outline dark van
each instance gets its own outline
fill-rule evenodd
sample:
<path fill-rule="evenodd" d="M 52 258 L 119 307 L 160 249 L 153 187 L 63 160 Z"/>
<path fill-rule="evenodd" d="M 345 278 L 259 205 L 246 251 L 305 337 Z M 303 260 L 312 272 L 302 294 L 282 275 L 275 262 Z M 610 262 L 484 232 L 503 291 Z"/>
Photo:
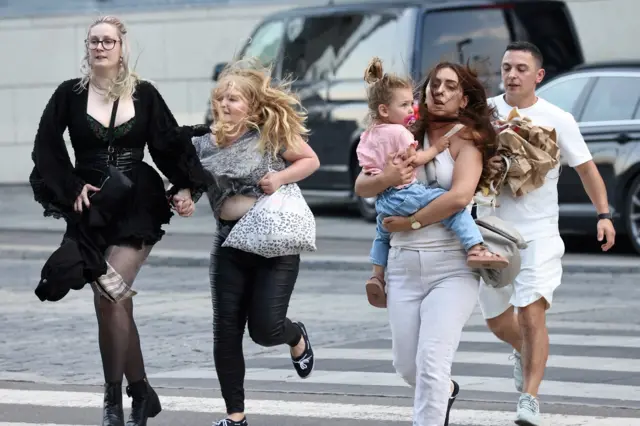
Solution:
<path fill-rule="evenodd" d="M 435 64 L 444 59 L 473 65 L 486 83 L 488 94 L 492 96 L 500 92 L 500 63 L 506 45 L 513 40 L 528 40 L 539 46 L 544 54 L 547 79 L 564 72 L 583 62 L 583 53 L 568 9 L 564 1 L 544 0 L 516 0 L 508 1 L 464 0 L 456 1 L 422 1 L 366 2 L 295 9 L 274 14 L 264 19 L 252 33 L 250 40 L 239 53 L 239 57 L 258 57 L 264 64 L 272 64 L 274 77 L 292 76 L 295 80 L 293 85 L 309 114 L 308 125 L 312 131 L 309 142 L 319 156 L 322 165 L 318 171 L 300 183 L 305 195 L 354 203 L 364 218 L 372 221 L 375 217 L 374 200 L 357 197 L 353 192 L 354 180 L 360 171 L 355 151 L 367 112 L 363 74 L 368 61 L 375 55 L 383 58 L 385 70 L 409 76 L 419 82 Z M 215 82 L 225 63 L 215 65 L 213 78 Z M 206 123 L 211 123 L 210 111 L 207 107 Z"/>

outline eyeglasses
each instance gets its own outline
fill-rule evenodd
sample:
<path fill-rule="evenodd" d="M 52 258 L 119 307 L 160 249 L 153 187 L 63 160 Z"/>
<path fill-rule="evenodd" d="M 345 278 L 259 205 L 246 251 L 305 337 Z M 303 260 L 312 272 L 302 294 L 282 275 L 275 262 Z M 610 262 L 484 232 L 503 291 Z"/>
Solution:
<path fill-rule="evenodd" d="M 105 40 L 90 39 L 92 40 L 85 40 L 85 42 L 87 46 L 90 50 L 96 50 L 101 43 L 102 45 L 103 49 L 108 51 L 113 49 L 117 43 L 121 42 L 121 40 L 103 39 Z"/>

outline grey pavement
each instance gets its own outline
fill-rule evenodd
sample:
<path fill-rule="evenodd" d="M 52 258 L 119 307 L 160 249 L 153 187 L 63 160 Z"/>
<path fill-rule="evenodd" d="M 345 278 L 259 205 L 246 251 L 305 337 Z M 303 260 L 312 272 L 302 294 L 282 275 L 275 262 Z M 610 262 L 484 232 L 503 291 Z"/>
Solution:
<path fill-rule="evenodd" d="M 247 337 L 244 346 L 247 359 L 247 405 L 252 425 L 326 425 L 338 420 L 340 425 L 410 424 L 411 391 L 393 371 L 386 311 L 369 307 L 363 294 L 364 270 L 302 270 L 291 302 L 289 316 L 305 322 L 317 352 L 316 372 L 304 382 L 296 379 L 285 348 L 260 348 Z M 39 424 L 83 425 L 96 424 L 100 411 L 101 366 L 97 345 L 97 329 L 89 290 L 73 292 L 59 302 L 41 303 L 34 294 L 42 260 L 0 259 L 0 426 Z M 614 273 L 566 273 L 548 317 L 552 345 L 548 369 L 541 389 L 543 410 L 550 425 L 636 426 L 640 413 L 640 295 L 639 274 Z M 224 411 L 212 358 L 211 310 L 207 267 L 162 267 L 146 265 L 137 280 L 136 315 L 150 380 L 160 393 L 166 410 L 149 425 L 207 425 Z M 451 374 L 463 387 L 452 414 L 452 425 L 497 426 L 510 424 L 517 396 L 513 387 L 510 350 L 488 332 L 477 309 L 466 326 Z"/>
<path fill-rule="evenodd" d="M 0 185 L 0 214 L 3 219 L 0 225 L 0 229 L 7 230 L 53 230 L 64 231 L 64 221 L 42 216 L 42 207 L 34 201 L 30 187 L 23 185 Z M 375 225 L 364 221 L 351 211 L 344 209 L 336 208 L 336 204 L 328 205 L 317 200 L 310 199 L 308 204 L 322 212 L 316 219 L 319 235 L 323 238 L 370 240 L 375 236 Z M 192 217 L 184 218 L 175 215 L 165 230 L 170 234 L 198 235 L 203 234 L 214 235 L 216 227 L 206 196 L 203 196 L 196 206 L 196 211 Z"/>
<path fill-rule="evenodd" d="M 331 269 L 370 270 L 368 255 L 375 232 L 375 225 L 362 220 L 352 210 L 338 204 L 329 205 L 316 199 L 308 199 L 314 211 L 317 225 L 317 252 L 303 254 L 302 268 L 320 270 Z M 46 259 L 57 247 L 64 229 L 64 221 L 43 217 L 40 205 L 34 202 L 30 188 L 23 185 L 0 185 L 0 257 L 7 259 Z M 165 229 L 167 233 L 163 239 L 153 250 L 148 261 L 149 265 L 170 266 L 208 266 L 209 255 L 216 227 L 205 196 L 197 205 L 196 213 L 191 218 L 183 218 L 176 215 Z M 564 237 L 568 251 L 563 260 L 567 272 L 595 272 L 640 273 L 640 262 L 622 236 L 612 253 L 603 254 L 598 251 L 599 243 L 592 237 L 580 238 Z"/>

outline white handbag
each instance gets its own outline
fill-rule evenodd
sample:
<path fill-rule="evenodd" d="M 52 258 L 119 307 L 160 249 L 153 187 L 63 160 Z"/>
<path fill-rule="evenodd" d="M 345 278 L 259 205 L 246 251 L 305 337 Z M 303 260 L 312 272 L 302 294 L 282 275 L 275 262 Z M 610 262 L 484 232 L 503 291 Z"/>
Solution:
<path fill-rule="evenodd" d="M 296 183 L 283 185 L 271 195 L 265 195 L 259 198 L 254 205 L 235 225 L 221 247 L 230 247 L 256 254 L 268 258 L 316 251 L 316 225 L 314 216 Z"/>
<path fill-rule="evenodd" d="M 527 244 L 519 232 L 509 223 L 495 216 L 485 216 L 475 220 L 484 239 L 484 244 L 490 251 L 501 255 L 509 261 L 509 267 L 500 270 L 484 269 L 478 271 L 486 285 L 495 288 L 501 288 L 513 283 L 520 271 L 521 267 L 521 259 L 520 250 L 527 248 Z"/>

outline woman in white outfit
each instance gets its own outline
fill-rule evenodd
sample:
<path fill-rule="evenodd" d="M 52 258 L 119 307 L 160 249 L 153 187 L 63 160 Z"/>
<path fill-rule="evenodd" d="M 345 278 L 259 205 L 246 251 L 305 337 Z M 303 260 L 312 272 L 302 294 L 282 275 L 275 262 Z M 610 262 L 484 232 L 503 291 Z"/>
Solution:
<path fill-rule="evenodd" d="M 448 424 L 449 411 L 460 387 L 451 380 L 451 367 L 463 328 L 472 313 L 476 303 L 479 289 L 479 276 L 466 266 L 466 254 L 456 236 L 439 222 L 462 208 L 469 208 L 483 172 L 484 158 L 490 158 L 494 147 L 495 135 L 490 119 L 492 112 L 488 106 L 485 91 L 472 70 L 456 64 L 440 63 L 430 74 L 421 89 L 420 116 L 414 133 L 417 140 L 423 142 L 423 148 L 430 146 L 430 142 L 445 137 L 449 138 L 450 146 L 425 167 L 418 170 L 418 178 L 425 183 L 438 185 L 448 191 L 411 217 L 393 217 L 385 219 L 384 225 L 392 234 L 387 273 L 387 303 L 393 346 L 393 363 L 396 370 L 415 390 L 413 417 L 413 426 L 442 426 Z M 356 191 L 360 196 L 373 197 L 391 186 L 404 184 L 411 174 L 411 157 L 402 161 L 390 160 L 381 174 L 372 177 L 361 173 L 356 182 Z M 485 255 L 491 256 L 491 252 L 484 250 Z"/>

